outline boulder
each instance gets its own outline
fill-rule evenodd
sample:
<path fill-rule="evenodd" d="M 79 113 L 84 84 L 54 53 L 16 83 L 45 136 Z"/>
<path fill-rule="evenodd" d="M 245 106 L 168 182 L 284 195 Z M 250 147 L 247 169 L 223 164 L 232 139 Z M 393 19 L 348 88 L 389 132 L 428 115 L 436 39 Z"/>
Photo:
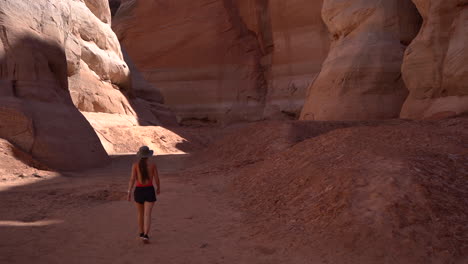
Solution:
<path fill-rule="evenodd" d="M 84 2 L 74 1 L 39 0 L 37 1 L 4 1 L 0 3 L 0 25 L 2 32 L 0 39 L 0 107 L 0 138 L 4 138 L 25 152 L 30 154 L 40 162 L 55 169 L 66 170 L 82 169 L 86 167 L 103 165 L 108 161 L 108 157 L 98 138 L 90 125 L 73 104 L 69 89 L 68 80 L 69 75 L 77 72 L 79 65 L 74 59 L 72 55 L 78 56 L 80 52 L 79 43 L 72 33 L 80 32 L 70 16 L 79 16 L 72 7 L 79 5 L 86 9 Z"/>
<path fill-rule="evenodd" d="M 394 118 L 398 117 L 403 103 L 408 93 L 401 76 L 401 66 L 404 52 L 407 46 L 416 35 L 420 26 L 420 18 L 416 9 L 410 0 L 392 0 L 384 1 L 362 0 L 325 0 L 323 4 L 322 17 L 327 26 L 332 38 L 331 48 L 327 58 L 323 64 L 320 74 L 310 88 L 301 116 L 301 120 L 361 120 Z"/>
<path fill-rule="evenodd" d="M 439 118 L 457 115 L 468 111 L 468 54 L 467 44 L 468 40 L 468 0 L 450 0 L 446 1 L 434 0 L 413 0 L 424 20 L 423 27 L 406 51 L 402 68 L 403 79 L 410 92 L 403 106 L 401 113 L 402 118 L 418 119 L 431 118 Z"/>

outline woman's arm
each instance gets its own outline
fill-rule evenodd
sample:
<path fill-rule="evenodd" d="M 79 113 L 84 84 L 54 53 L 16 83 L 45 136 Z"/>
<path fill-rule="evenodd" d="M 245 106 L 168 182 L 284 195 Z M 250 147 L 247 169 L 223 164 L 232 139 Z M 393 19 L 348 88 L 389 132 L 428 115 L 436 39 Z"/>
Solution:
<path fill-rule="evenodd" d="M 160 181 L 158 173 L 157 167 L 154 163 L 153 168 L 153 178 L 157 187 L 157 194 L 159 195 L 161 190 Z"/>
<path fill-rule="evenodd" d="M 128 184 L 127 199 L 129 202 L 131 199 L 131 191 L 133 188 L 135 182 L 137 170 L 136 172 L 136 164 L 133 164 L 132 166 L 132 170 L 129 182 Z"/>

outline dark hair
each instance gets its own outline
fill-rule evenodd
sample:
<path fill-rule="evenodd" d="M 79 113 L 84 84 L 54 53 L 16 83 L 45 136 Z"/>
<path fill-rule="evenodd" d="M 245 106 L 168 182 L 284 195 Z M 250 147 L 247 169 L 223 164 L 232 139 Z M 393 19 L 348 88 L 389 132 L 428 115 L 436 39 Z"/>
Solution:
<path fill-rule="evenodd" d="M 149 177 L 147 167 L 147 158 L 141 158 L 139 162 L 139 169 L 141 176 L 140 183 L 144 184 L 145 183 L 149 180 Z"/>

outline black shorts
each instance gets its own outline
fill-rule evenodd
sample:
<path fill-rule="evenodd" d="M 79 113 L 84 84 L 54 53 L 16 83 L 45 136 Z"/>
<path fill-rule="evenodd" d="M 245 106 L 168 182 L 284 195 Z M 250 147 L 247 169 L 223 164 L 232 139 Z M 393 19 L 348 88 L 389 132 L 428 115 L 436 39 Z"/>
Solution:
<path fill-rule="evenodd" d="M 156 197 L 155 190 L 153 186 L 150 186 L 146 187 L 135 187 L 134 194 L 134 198 L 135 202 L 142 204 L 145 202 L 154 202 L 157 200 Z"/>

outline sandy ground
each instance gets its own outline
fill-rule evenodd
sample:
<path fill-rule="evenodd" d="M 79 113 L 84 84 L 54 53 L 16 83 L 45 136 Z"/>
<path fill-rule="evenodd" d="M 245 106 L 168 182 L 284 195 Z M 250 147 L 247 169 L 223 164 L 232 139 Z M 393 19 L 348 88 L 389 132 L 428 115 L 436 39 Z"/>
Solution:
<path fill-rule="evenodd" d="M 32 159 L 16 151 L 6 143 L 0 144 L 0 166 L 13 173 L 0 181 L 0 263 L 226 263 L 351 264 L 389 263 L 422 264 L 465 264 L 468 258 L 468 121 L 466 117 L 430 122 L 410 122 L 402 120 L 371 122 L 261 122 L 214 131 L 190 128 L 183 131 L 174 131 L 188 142 L 150 127 L 125 130 L 129 137 L 134 134 L 156 141 L 164 137 L 168 142 L 154 147 L 165 154 L 156 157 L 162 181 L 162 192 L 154 209 L 150 244 L 144 245 L 137 237 L 136 210 L 133 202 L 124 201 L 133 155 L 115 156 L 109 166 L 77 173 L 49 174 L 24 165 Z M 121 131 L 101 127 L 117 149 L 128 151 L 135 148 L 137 143 L 124 140 Z M 204 149 L 193 154 L 169 153 L 173 145 L 177 148 Z M 23 157 L 19 164 L 13 157 Z"/>
<path fill-rule="evenodd" d="M 22 182 L 2 184 L 0 194 L 0 263 L 250 263 L 277 263 L 281 262 L 294 263 L 281 250 L 273 245 L 266 246 L 252 242 L 248 234 L 239 224 L 240 213 L 236 212 L 226 199 L 221 199 L 223 183 L 214 178 L 192 178 L 190 174 L 182 171 L 187 157 L 183 155 L 166 155 L 157 158 L 161 174 L 162 192 L 154 209 L 150 244 L 144 245 L 137 239 L 136 212 L 134 204 L 123 200 L 127 184 L 129 167 L 134 157 L 117 157 L 109 167 L 47 179 L 33 181 L 26 185 Z"/>

